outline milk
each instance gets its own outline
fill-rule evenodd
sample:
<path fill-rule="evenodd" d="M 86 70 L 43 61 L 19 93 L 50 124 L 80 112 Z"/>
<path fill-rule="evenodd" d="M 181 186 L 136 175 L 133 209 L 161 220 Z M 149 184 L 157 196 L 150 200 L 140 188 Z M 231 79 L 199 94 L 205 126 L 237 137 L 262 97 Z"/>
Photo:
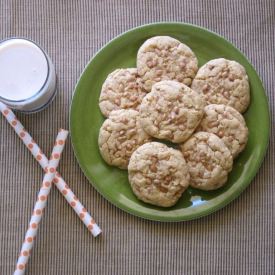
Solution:
<path fill-rule="evenodd" d="M 0 43 L 0 101 L 2 101 L 14 109 L 30 112 L 37 111 L 49 103 L 55 94 L 55 89 L 56 79 L 53 65 L 49 58 L 40 47 L 33 42 L 25 39 L 17 38 L 11 38 Z"/>

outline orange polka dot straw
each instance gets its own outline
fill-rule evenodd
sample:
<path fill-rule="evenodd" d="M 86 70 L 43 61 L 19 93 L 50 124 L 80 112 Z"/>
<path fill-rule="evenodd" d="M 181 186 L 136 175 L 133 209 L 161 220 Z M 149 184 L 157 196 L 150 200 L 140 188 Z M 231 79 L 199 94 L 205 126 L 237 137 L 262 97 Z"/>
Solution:
<path fill-rule="evenodd" d="M 3 115 L 32 154 L 33 156 L 38 162 L 45 172 L 50 171 L 47 168 L 49 161 L 37 144 L 34 141 L 30 135 L 25 129 L 21 123 L 17 120 L 14 113 L 4 104 L 0 101 L 0 111 Z M 71 206 L 78 216 L 79 218 L 82 211 L 81 211 L 84 207 L 79 200 L 72 191 L 58 172 L 55 172 L 54 184 L 65 198 L 70 206 Z M 93 219 L 87 211 L 85 217 L 83 220 L 80 219 L 88 229 L 93 235 L 95 237 L 101 234 L 101 229 L 95 222 L 91 228 L 90 223 Z M 62 145 L 64 141 L 60 140 L 56 140 L 55 145 Z M 16 121 L 16 126 L 12 126 L 12 121 Z M 53 155 L 51 158 L 57 157 L 57 155 Z M 62 192 L 65 188 L 67 192 Z M 31 144 L 31 146 L 28 145 Z"/>
<path fill-rule="evenodd" d="M 24 274 L 26 265 L 30 256 L 30 252 L 33 246 L 34 241 L 36 237 L 39 224 L 42 218 L 42 214 L 45 207 L 46 207 L 47 199 L 51 189 L 51 184 L 50 184 L 53 180 L 55 176 L 55 172 L 60 160 L 60 156 L 62 152 L 69 132 L 65 130 L 61 130 L 58 134 L 56 140 L 63 140 L 62 145 L 58 144 L 53 148 L 53 155 L 58 154 L 59 158 L 54 158 L 50 161 L 48 166 L 49 168 L 47 173 L 45 173 L 42 185 L 38 195 L 37 201 L 36 201 L 32 217 L 31 218 L 28 229 L 25 236 L 25 240 L 22 246 L 20 256 L 19 256 L 14 274 L 18 275 L 20 274 Z"/>

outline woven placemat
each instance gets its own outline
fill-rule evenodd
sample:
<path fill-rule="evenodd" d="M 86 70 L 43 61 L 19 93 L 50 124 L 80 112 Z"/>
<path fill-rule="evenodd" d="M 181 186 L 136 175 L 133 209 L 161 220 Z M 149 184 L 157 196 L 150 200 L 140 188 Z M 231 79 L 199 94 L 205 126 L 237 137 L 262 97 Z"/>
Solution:
<path fill-rule="evenodd" d="M 74 157 L 71 145 L 67 145 L 61 162 L 59 171 L 79 198 L 92 213 L 104 232 L 101 238 L 94 239 L 68 206 L 57 190 L 52 190 L 31 258 L 27 270 L 27 274 L 114 274 L 123 275 L 158 274 L 274 274 L 275 241 L 274 127 L 272 123 L 271 141 L 265 161 L 256 177 L 242 195 L 225 208 L 209 216 L 194 221 L 177 223 L 162 223 L 146 221 L 123 212 L 106 201 L 88 182 L 82 173 Z M 97 50 L 115 36 L 128 29 L 145 23 L 161 21 L 175 21 L 193 23 L 210 29 L 226 37 L 245 53 L 261 76 L 270 100 L 271 115 L 274 115 L 275 38 L 274 34 L 275 18 L 275 1 L 242 0 L 217 1 L 181 0 L 170 1 L 138 0 L 66 1 L 44 0 L 0 0 L 0 37 L 21 36 L 32 39 L 42 46 L 51 57 L 56 67 L 58 78 L 58 93 L 55 100 L 47 110 L 34 115 L 18 115 L 45 153 L 49 156 L 58 128 L 69 128 L 69 108 L 75 84 L 85 65 Z M 41 169 L 5 121 L 0 118 L 0 260 L 0 274 L 9 274 L 13 272 L 43 174 Z"/>

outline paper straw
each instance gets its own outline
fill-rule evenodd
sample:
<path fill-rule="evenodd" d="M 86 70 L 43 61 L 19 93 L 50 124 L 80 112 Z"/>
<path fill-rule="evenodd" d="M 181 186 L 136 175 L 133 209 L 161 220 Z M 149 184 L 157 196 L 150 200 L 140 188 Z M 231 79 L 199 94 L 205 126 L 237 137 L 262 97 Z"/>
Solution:
<path fill-rule="evenodd" d="M 96 237 L 102 232 L 98 225 L 96 224 L 94 220 L 84 207 L 79 200 L 68 186 L 62 177 L 57 173 L 56 173 L 53 181 L 55 185 L 65 198 L 70 205 L 74 210 L 91 233 Z M 14 113 L 4 104 L 0 101 L 0 110 L 5 117 L 9 123 L 26 146 L 30 151 L 34 157 L 39 163 L 45 171 L 48 165 L 48 160 L 39 147 L 32 138 L 29 133 L 25 130 L 23 126 L 17 119 Z"/>
<path fill-rule="evenodd" d="M 55 145 L 52 152 L 51 159 L 48 166 L 47 171 L 43 179 L 42 185 L 38 194 L 37 200 L 35 204 L 34 210 L 29 224 L 29 227 L 26 233 L 24 242 L 22 246 L 20 255 L 17 262 L 16 269 L 14 273 L 16 275 L 24 274 L 26 265 L 30 256 L 30 253 L 32 249 L 37 233 L 40 221 L 41 221 L 44 208 L 46 207 L 47 201 L 48 196 L 50 192 L 53 180 L 55 176 L 56 169 L 59 163 L 61 154 L 63 150 L 68 134 L 68 131 L 61 129 L 57 136 Z"/>

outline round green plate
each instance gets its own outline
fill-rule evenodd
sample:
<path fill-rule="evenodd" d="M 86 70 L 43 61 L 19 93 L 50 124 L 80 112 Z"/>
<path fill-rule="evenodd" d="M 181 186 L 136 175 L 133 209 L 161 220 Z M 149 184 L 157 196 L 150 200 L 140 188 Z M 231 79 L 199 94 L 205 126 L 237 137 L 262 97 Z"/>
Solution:
<path fill-rule="evenodd" d="M 259 76 L 243 54 L 228 41 L 214 33 L 202 28 L 193 25 L 177 23 L 156 23 L 135 28 L 115 38 L 99 51 L 88 64 L 81 76 L 76 86 L 70 113 L 70 126 L 72 142 L 77 159 L 86 176 L 92 184 L 105 198 L 118 207 L 136 216 L 159 221 L 179 221 L 193 219 L 209 214 L 223 207 L 239 195 L 249 184 L 258 170 L 264 157 L 267 148 L 269 136 L 269 110 L 267 98 Z M 131 190 L 127 176 L 127 172 L 107 165 L 100 156 L 97 142 L 99 130 L 104 120 L 98 105 L 98 100 L 103 82 L 109 73 L 118 68 L 136 67 L 136 55 L 139 48 L 146 39 L 157 35 L 168 35 L 176 38 L 191 47 L 198 58 L 200 66 L 209 60 L 220 57 L 235 60 L 244 66 L 249 77 L 251 90 L 251 103 L 248 110 L 244 115 L 249 129 L 249 137 L 247 147 L 234 162 L 234 167 L 225 186 L 215 191 L 206 192 L 189 188 L 175 206 L 167 209 L 149 205 L 138 200 Z"/>

